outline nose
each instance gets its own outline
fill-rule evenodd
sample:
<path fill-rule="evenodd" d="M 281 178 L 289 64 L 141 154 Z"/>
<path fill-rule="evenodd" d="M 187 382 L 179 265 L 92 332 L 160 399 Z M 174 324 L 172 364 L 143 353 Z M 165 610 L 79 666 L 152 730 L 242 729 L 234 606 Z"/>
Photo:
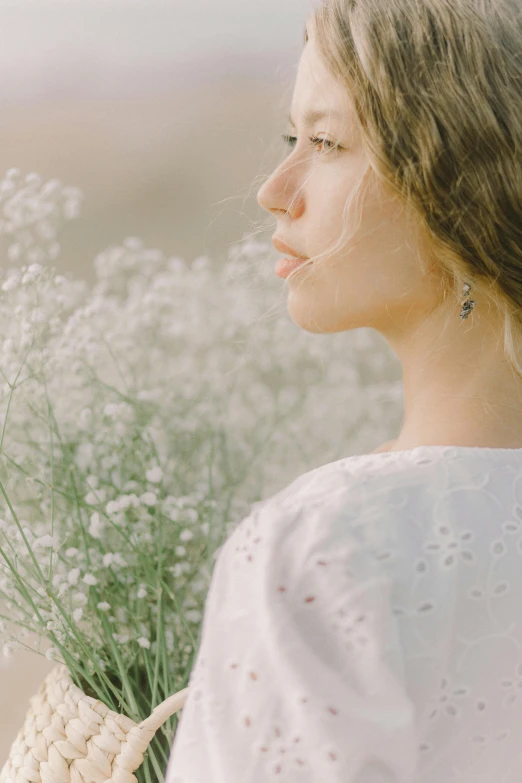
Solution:
<path fill-rule="evenodd" d="M 258 204 L 265 210 L 276 216 L 287 215 L 295 219 L 301 216 L 304 211 L 304 197 L 302 189 L 299 185 L 298 178 L 299 174 L 296 164 L 290 164 L 284 161 L 270 176 L 257 193 Z"/>

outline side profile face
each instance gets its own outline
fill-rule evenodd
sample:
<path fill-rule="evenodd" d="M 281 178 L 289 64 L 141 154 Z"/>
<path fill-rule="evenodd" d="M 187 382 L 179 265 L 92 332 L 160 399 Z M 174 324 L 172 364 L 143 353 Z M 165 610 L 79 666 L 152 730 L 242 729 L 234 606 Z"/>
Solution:
<path fill-rule="evenodd" d="M 318 333 L 333 333 L 361 327 L 372 327 L 398 339 L 404 330 L 414 328 L 416 318 L 423 318 L 440 303 L 441 295 L 437 280 L 421 269 L 421 230 L 396 197 L 384 190 L 369 168 L 369 164 L 347 88 L 326 70 L 317 51 L 309 24 L 309 37 L 300 60 L 293 96 L 289 134 L 294 137 L 289 154 L 259 190 L 258 204 L 277 218 L 277 226 L 274 236 L 294 250 L 294 254 L 309 258 L 321 256 L 310 265 L 299 267 L 288 279 L 288 305 L 290 314 L 295 323 L 307 331 Z M 354 202 L 346 212 L 345 207 L 352 191 L 367 172 L 359 206 Z M 309 123 L 305 121 L 308 113 L 325 111 L 326 115 Z M 343 234 L 343 212 L 347 213 L 345 234 L 350 239 L 338 246 Z"/>
<path fill-rule="evenodd" d="M 328 71 L 315 44 L 313 22 L 308 25 L 308 39 L 300 59 L 292 101 L 289 135 L 293 137 L 290 152 L 258 192 L 258 204 L 276 218 L 275 238 L 293 250 L 288 255 L 312 259 L 299 264 L 288 277 L 288 310 L 295 324 L 312 333 L 337 333 L 367 326 L 380 332 L 402 363 L 404 387 L 404 420 L 393 450 L 402 450 L 428 444 L 520 448 L 522 443 L 522 382 L 513 372 L 501 349 L 504 325 L 500 314 L 488 305 L 485 287 L 476 286 L 477 305 L 468 321 L 460 318 L 461 304 L 454 292 L 445 291 L 441 265 L 430 246 L 428 229 L 411 208 L 405 206 L 372 167 L 348 85 Z M 359 197 L 350 203 L 351 196 L 362 181 Z M 311 112 L 322 114 L 306 121 Z"/>

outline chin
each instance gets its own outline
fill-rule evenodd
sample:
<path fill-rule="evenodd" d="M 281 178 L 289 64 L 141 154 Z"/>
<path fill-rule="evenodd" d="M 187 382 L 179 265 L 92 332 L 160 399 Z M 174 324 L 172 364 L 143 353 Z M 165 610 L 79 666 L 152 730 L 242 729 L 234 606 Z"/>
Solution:
<path fill-rule="evenodd" d="M 299 327 L 308 332 L 315 334 L 330 334 L 345 331 L 351 327 L 342 324 L 328 317 L 328 314 L 314 313 L 312 308 L 304 309 L 302 304 L 292 303 L 290 299 L 288 308 L 289 314 L 295 324 Z"/>
<path fill-rule="evenodd" d="M 363 322 L 351 321 L 346 318 L 338 318 L 332 317 L 332 313 L 324 312 L 315 312 L 309 306 L 306 310 L 302 304 L 293 303 L 290 299 L 288 306 L 288 312 L 294 323 L 299 327 L 308 332 L 315 334 L 332 334 L 349 331 L 366 326 L 367 324 Z"/>
<path fill-rule="evenodd" d="M 330 333 L 325 330 L 317 325 L 318 324 L 308 322 L 304 322 L 295 318 L 291 316 L 295 324 L 302 329 L 310 333 L 317 334 L 321 334 Z"/>

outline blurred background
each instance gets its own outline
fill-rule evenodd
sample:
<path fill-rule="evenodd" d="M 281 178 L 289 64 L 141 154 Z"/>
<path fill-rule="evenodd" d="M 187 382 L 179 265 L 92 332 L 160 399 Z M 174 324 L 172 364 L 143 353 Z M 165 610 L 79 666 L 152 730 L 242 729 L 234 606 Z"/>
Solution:
<path fill-rule="evenodd" d="M 280 134 L 287 131 L 286 121 L 307 18 L 313 0 L 172 0 L 0 0 L 0 178 L 12 167 L 78 188 L 85 194 L 79 219 L 67 221 L 57 238 L 62 250 L 54 266 L 90 281 L 93 277 L 92 260 L 101 250 L 135 235 L 148 246 L 189 260 L 205 254 L 215 261 L 226 260 L 228 248 L 255 229 L 255 222 L 268 217 L 257 206 L 256 193 L 262 181 L 285 154 Z M 0 769 L 26 713 L 28 702 L 53 664 L 30 653 L 17 654 L 14 661 L 2 659 L 0 649 Z M 259 239 L 269 241 L 276 223 Z"/>

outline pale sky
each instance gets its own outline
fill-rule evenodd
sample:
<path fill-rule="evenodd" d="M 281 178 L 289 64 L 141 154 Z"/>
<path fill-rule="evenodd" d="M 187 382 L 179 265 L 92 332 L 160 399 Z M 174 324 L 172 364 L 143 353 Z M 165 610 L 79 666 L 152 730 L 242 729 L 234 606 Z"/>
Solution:
<path fill-rule="evenodd" d="M 0 0 L 0 89 L 3 94 L 38 90 L 38 86 L 50 78 L 60 80 L 71 76 L 71 68 L 99 80 L 100 69 L 111 80 L 123 77 L 125 72 L 143 67 L 193 68 L 194 63 L 207 62 L 215 57 L 235 59 L 240 63 L 251 58 L 272 61 L 275 65 L 296 61 L 301 51 L 305 21 L 313 5 L 313 0 L 30 0 Z"/>

